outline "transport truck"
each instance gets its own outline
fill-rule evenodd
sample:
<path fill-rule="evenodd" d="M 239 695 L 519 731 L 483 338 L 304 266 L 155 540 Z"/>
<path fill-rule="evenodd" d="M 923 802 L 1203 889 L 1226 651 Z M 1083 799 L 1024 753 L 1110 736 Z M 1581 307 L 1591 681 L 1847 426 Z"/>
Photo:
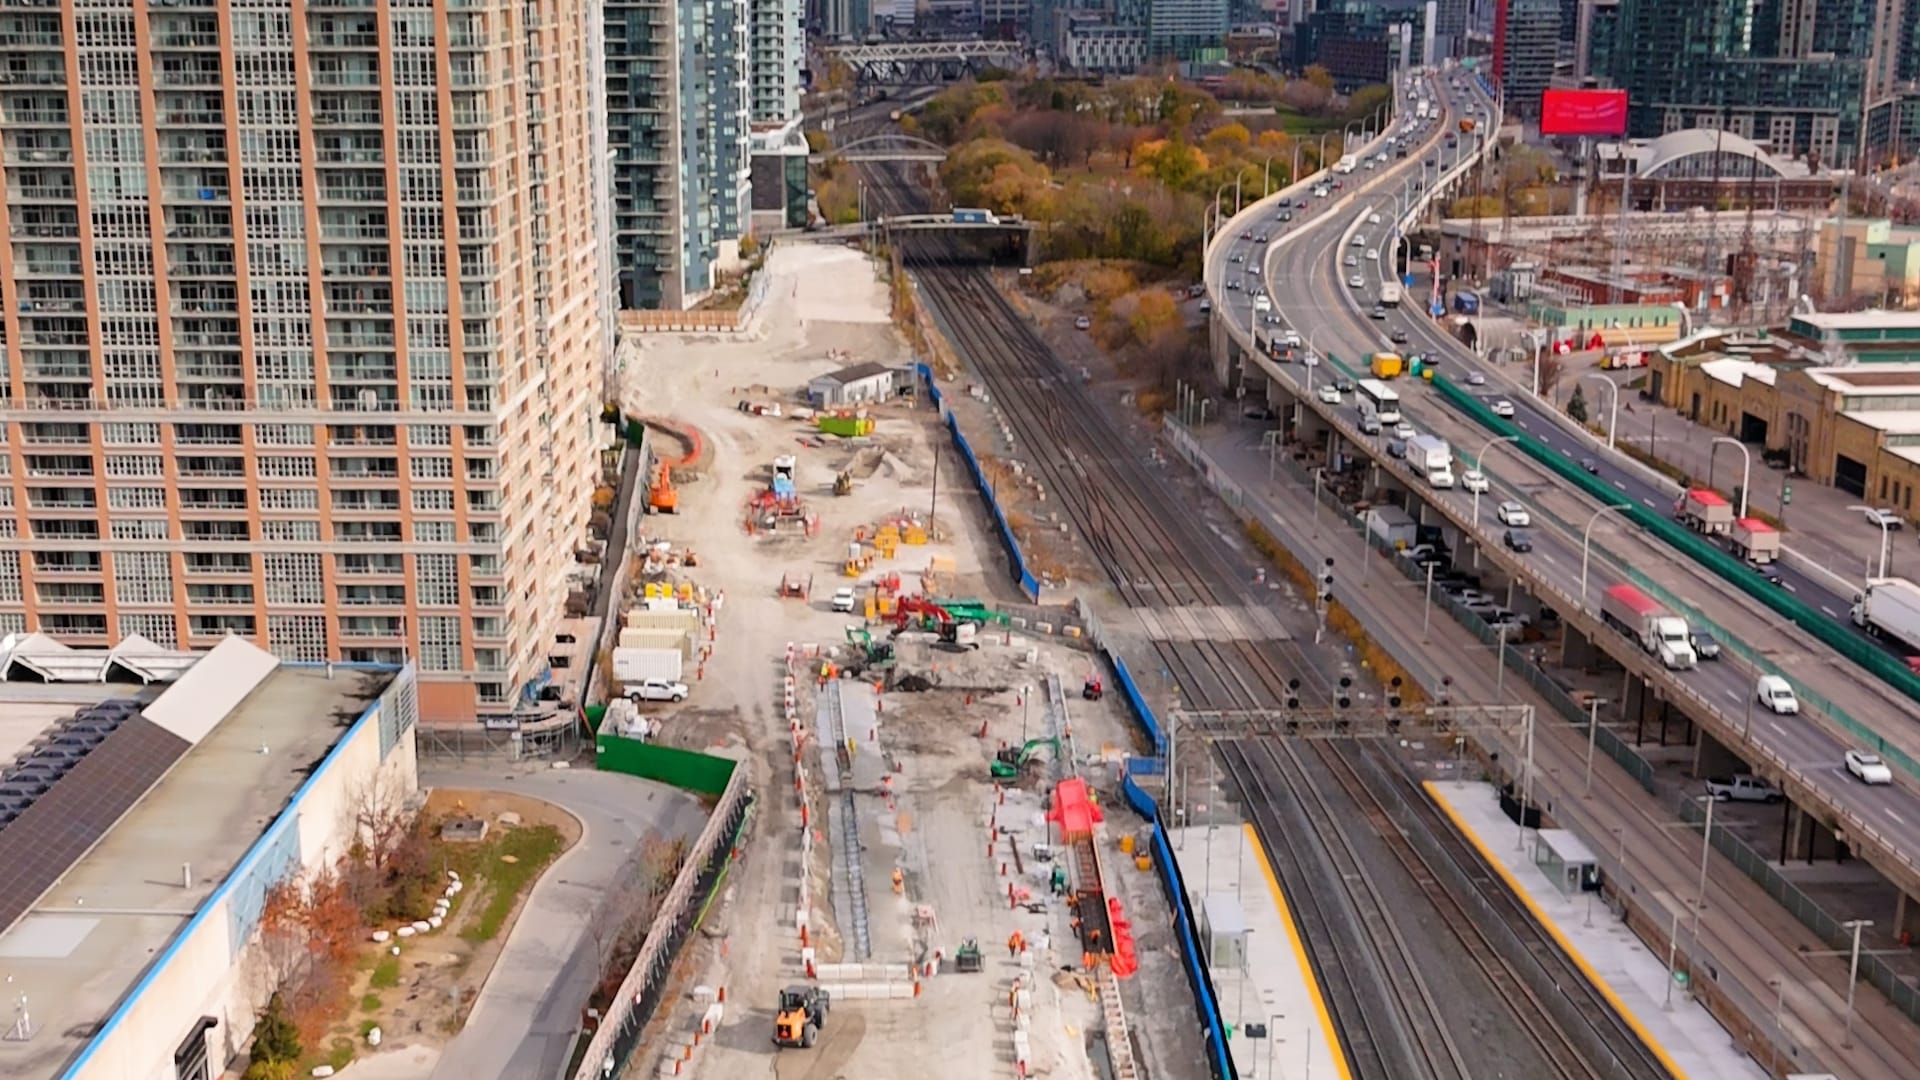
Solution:
<path fill-rule="evenodd" d="M 1394 506 L 1376 506 L 1367 511 L 1367 522 L 1369 533 L 1390 547 L 1402 548 L 1412 546 L 1416 541 L 1419 527 L 1409 513 L 1402 508 Z"/>
<path fill-rule="evenodd" d="M 1342 157 L 1337 164 L 1334 171 L 1341 174 L 1350 174 L 1355 171 L 1357 164 L 1357 159 L 1355 155 L 1349 154 Z"/>
<path fill-rule="evenodd" d="M 1398 353 L 1388 352 L 1377 352 L 1370 355 L 1369 369 L 1373 378 L 1383 380 L 1396 378 L 1404 371 L 1405 365 L 1403 358 Z"/>
<path fill-rule="evenodd" d="M 624 686 L 641 684 L 650 679 L 671 682 L 681 680 L 683 673 L 683 654 L 677 648 L 614 648 L 612 656 L 614 682 Z"/>
<path fill-rule="evenodd" d="M 1601 612 L 1604 622 L 1636 641 L 1645 652 L 1655 656 L 1670 670 L 1688 670 L 1697 666 L 1697 655 L 1692 646 L 1690 629 L 1685 621 L 1632 585 L 1621 584 L 1607 588 L 1603 593 Z"/>
<path fill-rule="evenodd" d="M 1749 517 L 1736 519 L 1733 523 L 1729 535 L 1729 542 L 1735 555 L 1758 565 L 1764 565 L 1775 561 L 1779 558 L 1781 549 L 1781 533 L 1771 525 L 1760 519 Z"/>
<path fill-rule="evenodd" d="M 1421 434 L 1408 441 L 1407 454 L 1409 468 L 1426 479 L 1430 486 L 1440 489 L 1453 488 L 1455 480 L 1451 467 L 1453 457 L 1450 447 L 1444 439 L 1430 434 Z"/>
<path fill-rule="evenodd" d="M 1711 489 L 1695 488 L 1684 492 L 1675 502 L 1674 517 L 1682 524 L 1696 532 L 1708 535 L 1729 534 L 1734 522 L 1734 511 L 1727 499 Z"/>
<path fill-rule="evenodd" d="M 1915 652 L 1920 652 L 1920 588 L 1906 578 L 1867 578 L 1865 590 L 1856 597 L 1850 615 L 1853 622 L 1873 635 L 1894 639 Z"/>
<path fill-rule="evenodd" d="M 956 223 L 969 224 L 999 224 L 997 215 L 990 210 L 973 208 L 955 208 L 952 212 L 952 221 Z"/>
<path fill-rule="evenodd" d="M 1404 294 L 1402 286 L 1397 282 L 1386 282 L 1380 286 L 1378 301 L 1384 307 L 1392 308 L 1400 305 Z"/>

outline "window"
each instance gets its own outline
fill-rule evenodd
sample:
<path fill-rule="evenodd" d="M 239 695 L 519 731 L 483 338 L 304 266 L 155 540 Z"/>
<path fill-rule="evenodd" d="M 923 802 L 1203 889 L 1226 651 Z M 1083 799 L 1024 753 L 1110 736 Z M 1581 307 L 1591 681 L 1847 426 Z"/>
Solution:
<path fill-rule="evenodd" d="M 323 601 L 323 590 L 321 554 L 312 552 L 269 552 L 264 557 L 267 597 L 269 604 L 317 604 Z"/>
<path fill-rule="evenodd" d="M 432 671 L 459 671 L 462 666 L 460 631 L 460 618 L 452 616 L 421 616 L 418 621 L 420 631 L 419 658 L 421 669 Z"/>
<path fill-rule="evenodd" d="M 111 537 L 115 540 L 125 540 L 140 541 L 168 539 L 168 525 L 165 519 L 114 519 L 111 524 Z"/>
<path fill-rule="evenodd" d="M 296 662 L 323 662 L 327 657 L 325 617 L 319 615 L 270 615 L 268 619 L 269 651 L 282 660 Z"/>
<path fill-rule="evenodd" d="M 169 553 L 162 551 L 120 551 L 112 553 L 112 576 L 117 601 L 122 604 L 170 604 L 173 599 L 171 559 Z M 115 521 L 116 538 L 121 523 Z"/>
<path fill-rule="evenodd" d="M 123 639 L 137 635 L 169 648 L 177 646 L 177 620 L 172 613 L 124 613 L 119 616 L 120 635 Z"/>
<path fill-rule="evenodd" d="M 166 505 L 165 489 L 156 487 L 130 487 L 114 486 L 108 488 L 108 505 L 111 510 L 147 510 L 164 509 Z"/>
<path fill-rule="evenodd" d="M 453 495 L 450 490 L 440 489 L 415 489 L 412 493 L 413 508 L 417 512 L 450 512 L 453 508 Z"/>
<path fill-rule="evenodd" d="M 316 489 L 306 488 L 262 488 L 261 493 L 261 505 L 263 510 L 274 511 L 312 511 L 318 509 L 318 493 Z"/>
<path fill-rule="evenodd" d="M 315 521 L 287 521 L 270 520 L 262 522 L 263 538 L 270 542 L 314 543 L 319 541 L 319 523 Z"/>
<path fill-rule="evenodd" d="M 425 456 L 416 456 L 412 459 L 412 475 L 414 480 L 451 479 L 453 475 L 453 459 L 449 457 Z"/>
<path fill-rule="evenodd" d="M 459 603 L 459 587 L 457 571 L 457 556 L 450 554 L 423 554 L 415 555 L 416 600 L 420 605 L 453 606 Z"/>
<path fill-rule="evenodd" d="M 414 539 L 421 543 L 455 543 L 455 532 L 454 523 L 450 521 L 415 521 L 413 525 Z"/>

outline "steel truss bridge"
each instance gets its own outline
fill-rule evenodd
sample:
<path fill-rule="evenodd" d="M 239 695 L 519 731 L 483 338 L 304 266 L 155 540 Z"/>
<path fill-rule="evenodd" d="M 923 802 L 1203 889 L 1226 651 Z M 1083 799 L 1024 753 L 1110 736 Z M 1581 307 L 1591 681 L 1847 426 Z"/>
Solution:
<path fill-rule="evenodd" d="M 1027 52 L 1018 42 L 976 40 L 944 42 L 908 42 L 841 46 L 826 50 L 830 55 L 848 65 L 858 83 L 868 85 L 907 86 L 936 85 L 979 74 L 987 68 L 1020 68 L 1027 60 Z"/>
<path fill-rule="evenodd" d="M 823 154 L 813 155 L 815 161 L 835 158 L 850 162 L 924 162 L 937 163 L 946 160 L 947 151 L 937 144 L 921 138 L 890 132 L 861 138 Z"/>

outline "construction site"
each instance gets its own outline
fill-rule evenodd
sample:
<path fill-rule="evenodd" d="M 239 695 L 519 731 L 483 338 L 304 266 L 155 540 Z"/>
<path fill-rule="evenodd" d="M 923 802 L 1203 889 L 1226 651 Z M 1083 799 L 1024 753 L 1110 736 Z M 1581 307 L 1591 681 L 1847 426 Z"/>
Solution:
<path fill-rule="evenodd" d="M 1169 909 L 1152 874 L 1140 820 L 1118 798 L 1120 762 L 1138 748 L 1074 608 L 1035 605 L 1007 584 L 1002 543 L 940 417 L 908 379 L 859 404 L 817 407 L 819 382 L 837 371 L 911 371 L 911 353 L 889 320 L 885 286 L 861 254 L 834 248 L 796 247 L 775 250 L 763 339 L 649 336 L 624 351 L 623 407 L 648 416 L 663 463 L 650 477 L 634 586 L 610 660 L 611 717 L 629 737 L 744 759 L 754 767 L 755 824 L 722 892 L 682 956 L 678 992 L 662 1002 L 624 1075 L 820 1078 L 857 1075 L 1131 1077 L 1142 1054 L 1180 1061 L 1194 1009 L 1169 948 Z M 967 1055 L 926 1055 L 928 1041 L 969 1048 Z"/>

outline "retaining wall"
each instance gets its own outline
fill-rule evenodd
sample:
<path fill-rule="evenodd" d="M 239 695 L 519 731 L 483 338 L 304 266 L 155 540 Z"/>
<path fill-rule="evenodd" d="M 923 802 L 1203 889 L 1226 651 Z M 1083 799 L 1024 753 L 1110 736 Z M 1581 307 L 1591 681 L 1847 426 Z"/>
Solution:
<path fill-rule="evenodd" d="M 930 401 L 943 416 L 943 420 L 977 490 L 984 500 L 1010 558 L 1012 575 L 1026 597 L 1037 604 L 1041 595 L 1040 583 L 1027 566 L 1019 543 L 994 495 L 993 485 L 984 473 L 970 444 L 959 428 L 954 414 L 944 408 L 944 396 L 935 384 L 930 366 L 923 363 L 916 366 Z"/>

